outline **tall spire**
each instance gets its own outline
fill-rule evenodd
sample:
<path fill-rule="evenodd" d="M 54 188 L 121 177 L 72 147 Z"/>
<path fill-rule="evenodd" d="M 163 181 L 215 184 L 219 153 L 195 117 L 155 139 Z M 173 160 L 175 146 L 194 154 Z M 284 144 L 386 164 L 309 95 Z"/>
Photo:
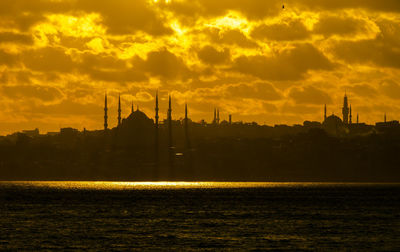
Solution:
<path fill-rule="evenodd" d="M 386 117 L 386 113 L 385 111 L 384 118 L 384 123 L 386 123 L 387 122 Z"/>
<path fill-rule="evenodd" d="M 213 124 L 216 124 L 216 118 L 217 120 L 216 115 L 216 108 L 214 108 L 214 115 Z"/>
<path fill-rule="evenodd" d="M 156 92 L 155 109 L 155 177 L 157 180 L 158 176 L 159 156 L 159 114 L 158 95 L 158 91 Z"/>
<path fill-rule="evenodd" d="M 174 179 L 174 160 L 175 156 L 174 151 L 172 145 L 172 112 L 171 97 L 169 94 L 169 105 L 167 117 L 168 125 L 168 144 L 169 158 L 170 174 L 170 178 L 173 179 Z"/>
<path fill-rule="evenodd" d="M 156 93 L 155 108 L 155 119 L 156 127 L 158 130 L 159 122 L 159 111 L 158 96 L 158 90 Z"/>
<path fill-rule="evenodd" d="M 167 115 L 168 126 L 169 136 L 168 146 L 171 147 L 172 147 L 172 108 L 171 101 L 171 97 L 169 94 L 169 105 Z"/>
<path fill-rule="evenodd" d="M 348 101 L 347 94 L 345 93 L 343 106 L 342 110 L 343 118 L 343 122 L 346 124 L 350 123 L 349 122 L 349 112 Z"/>
<path fill-rule="evenodd" d="M 192 157 L 191 144 L 189 134 L 189 126 L 188 109 L 186 101 L 185 104 L 185 115 L 184 124 L 185 142 L 184 163 L 186 168 L 186 171 L 190 173 L 192 172 L 192 167 L 193 161 Z"/>
<path fill-rule="evenodd" d="M 120 95 L 119 93 L 118 108 L 118 127 L 121 123 L 121 102 Z"/>
<path fill-rule="evenodd" d="M 326 121 L 327 115 L 327 107 L 325 103 L 324 110 L 324 121 Z"/>
<path fill-rule="evenodd" d="M 107 93 L 105 93 L 105 99 L 104 114 L 104 130 L 106 131 L 108 128 L 108 116 L 107 111 L 108 113 L 107 100 Z"/>
<path fill-rule="evenodd" d="M 135 112 L 134 111 L 134 108 L 133 101 L 132 102 L 131 109 L 131 113 Z"/>
<path fill-rule="evenodd" d="M 187 146 L 185 146 L 187 150 L 190 149 L 190 144 L 188 128 L 188 112 L 187 103 L 185 103 L 185 116 L 184 123 L 185 139 L 185 145 Z"/>
<path fill-rule="evenodd" d="M 188 118 L 188 112 L 187 107 L 187 103 L 185 103 L 185 120 L 189 119 Z"/>
<path fill-rule="evenodd" d="M 357 122 L 356 120 L 357 124 L 359 124 L 359 114 L 357 112 L 357 120 L 356 118 Z"/>
<path fill-rule="evenodd" d="M 220 119 L 219 114 L 219 109 L 217 109 L 217 117 L 216 121 L 217 119 L 216 123 L 219 124 Z"/>
<path fill-rule="evenodd" d="M 233 115 L 229 114 L 229 125 L 233 124 L 232 123 L 232 116 Z"/>
<path fill-rule="evenodd" d="M 349 117 L 349 124 L 352 124 L 352 109 L 350 104 Z"/>

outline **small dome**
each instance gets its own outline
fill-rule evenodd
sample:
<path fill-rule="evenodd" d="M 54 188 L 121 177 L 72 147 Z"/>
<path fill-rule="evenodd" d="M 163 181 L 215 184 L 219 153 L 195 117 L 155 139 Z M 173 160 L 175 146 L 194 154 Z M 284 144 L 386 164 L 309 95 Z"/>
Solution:
<path fill-rule="evenodd" d="M 127 118 L 122 120 L 121 128 L 131 129 L 136 128 L 152 128 L 154 123 L 152 119 L 151 119 L 143 112 L 139 110 L 135 110 L 137 111 L 132 112 Z"/>
<path fill-rule="evenodd" d="M 121 125 L 117 127 L 118 137 L 118 143 L 122 145 L 151 145 L 154 141 L 153 142 L 154 132 L 154 121 L 151 119 L 144 113 L 142 111 L 136 110 L 129 115 L 126 119 L 123 119 Z"/>
<path fill-rule="evenodd" d="M 332 115 L 327 117 L 325 121 L 323 123 L 324 125 L 328 124 L 328 125 L 330 124 L 339 125 L 343 124 L 343 121 L 337 116 L 333 114 Z"/>
<path fill-rule="evenodd" d="M 335 115 L 330 115 L 332 116 L 327 117 L 325 121 L 324 121 L 322 125 L 325 130 L 329 133 L 333 134 L 334 135 L 342 135 L 346 133 L 348 131 L 346 126 L 343 122 L 339 117 Z"/>
<path fill-rule="evenodd" d="M 139 110 L 136 110 L 127 117 L 127 120 L 151 120 L 145 113 Z"/>

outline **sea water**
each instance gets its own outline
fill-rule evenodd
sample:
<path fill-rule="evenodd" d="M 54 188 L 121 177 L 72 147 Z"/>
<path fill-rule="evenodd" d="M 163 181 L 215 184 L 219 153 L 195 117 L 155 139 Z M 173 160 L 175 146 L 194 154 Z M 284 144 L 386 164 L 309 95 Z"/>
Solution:
<path fill-rule="evenodd" d="M 71 249 L 90 250 L 177 250 L 185 251 L 198 250 L 245 250 L 249 251 L 270 250 L 347 250 L 363 251 L 367 250 L 400 251 L 400 184 L 287 183 L 156 182 L 0 182 L 0 250 L 67 250 Z"/>

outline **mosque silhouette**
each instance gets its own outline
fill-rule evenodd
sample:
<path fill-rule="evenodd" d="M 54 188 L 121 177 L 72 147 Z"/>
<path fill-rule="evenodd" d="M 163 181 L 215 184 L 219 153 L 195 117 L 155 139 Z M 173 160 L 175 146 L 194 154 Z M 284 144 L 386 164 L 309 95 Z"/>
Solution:
<path fill-rule="evenodd" d="M 155 99 L 155 120 L 151 119 L 143 112 L 139 110 L 139 106 L 135 111 L 132 103 L 130 115 L 126 118 L 122 119 L 121 114 L 121 100 L 119 95 L 118 100 L 118 123 L 116 128 L 108 129 L 108 111 L 107 94 L 105 95 L 104 118 L 104 131 L 117 131 L 124 136 L 137 134 L 136 139 L 138 143 L 145 144 L 146 140 L 154 138 L 157 143 L 158 139 L 160 125 L 159 118 L 159 109 L 158 92 Z M 326 103 L 324 107 L 324 115 L 322 123 L 305 121 L 303 127 L 316 127 L 324 129 L 326 132 L 336 136 L 342 136 L 350 134 L 365 133 L 377 129 L 400 127 L 399 121 L 395 120 L 390 121 L 386 121 L 386 113 L 385 113 L 383 122 L 377 122 L 374 126 L 359 122 L 359 114 L 357 113 L 355 123 L 353 120 L 352 108 L 346 93 L 343 99 L 342 118 L 334 114 L 328 116 Z M 257 123 L 252 123 L 232 122 L 232 115 L 229 113 L 229 120 L 220 121 L 220 110 L 215 107 L 213 121 L 208 125 L 204 120 L 198 125 L 205 126 L 232 126 L 232 124 L 253 125 Z M 171 96 L 169 96 L 167 119 L 163 126 L 168 132 L 168 148 L 172 148 L 173 143 L 172 132 L 173 124 L 172 115 Z M 185 138 L 185 142 L 189 144 L 189 124 L 197 124 L 188 119 L 188 107 L 185 102 L 185 116 L 183 122 L 180 126 L 184 126 Z M 287 125 L 275 125 L 275 127 L 283 127 Z M 294 124 L 294 127 L 299 126 Z"/>

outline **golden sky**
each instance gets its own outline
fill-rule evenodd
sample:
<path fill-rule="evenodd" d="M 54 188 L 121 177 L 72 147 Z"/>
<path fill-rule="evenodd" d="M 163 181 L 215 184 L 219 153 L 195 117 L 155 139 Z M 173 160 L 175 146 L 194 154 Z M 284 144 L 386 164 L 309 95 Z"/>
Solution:
<path fill-rule="evenodd" d="M 167 93 L 172 94 L 174 119 L 183 117 L 184 102 L 188 101 L 191 119 L 211 121 L 214 107 L 220 107 L 221 119 L 226 119 L 231 112 L 234 120 L 255 121 L 271 125 L 284 123 L 291 124 L 301 123 L 305 120 L 321 120 L 323 116 L 323 104 L 327 104 L 329 113 L 340 114 L 344 92 L 348 94 L 354 116 L 359 112 L 361 121 L 371 123 L 382 121 L 385 111 L 389 120 L 400 119 L 400 0 L 159 0 L 0 0 L 0 134 L 38 127 L 42 132 L 57 131 L 62 127 L 101 129 L 103 124 L 103 107 L 105 90 L 109 95 L 109 124 L 114 127 L 117 122 L 117 95 L 121 92 L 123 118 L 129 114 L 132 101 L 153 118 L 154 92 L 159 89 L 161 99 L 160 116 L 165 118 Z"/>

